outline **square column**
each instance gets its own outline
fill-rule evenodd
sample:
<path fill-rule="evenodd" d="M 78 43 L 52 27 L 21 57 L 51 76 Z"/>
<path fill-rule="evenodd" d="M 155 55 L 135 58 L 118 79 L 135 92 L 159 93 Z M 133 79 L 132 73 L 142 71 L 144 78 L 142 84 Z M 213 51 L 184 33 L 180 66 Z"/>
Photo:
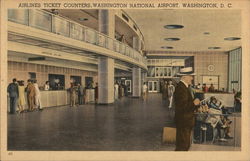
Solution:
<path fill-rule="evenodd" d="M 135 97 L 140 97 L 141 95 L 141 68 L 133 67 L 132 75 L 133 83 L 133 89 L 132 96 Z"/>
<path fill-rule="evenodd" d="M 98 24 L 99 32 L 100 32 L 107 35 L 112 38 L 115 38 L 115 11 L 113 10 L 99 10 L 98 17 Z"/>
<path fill-rule="evenodd" d="M 114 102 L 114 59 L 106 57 L 99 57 L 98 62 L 98 103 L 101 104 L 109 104 Z"/>
<path fill-rule="evenodd" d="M 135 37 L 134 35 L 133 40 L 133 48 L 136 50 L 141 51 L 141 41 L 139 37 Z"/>

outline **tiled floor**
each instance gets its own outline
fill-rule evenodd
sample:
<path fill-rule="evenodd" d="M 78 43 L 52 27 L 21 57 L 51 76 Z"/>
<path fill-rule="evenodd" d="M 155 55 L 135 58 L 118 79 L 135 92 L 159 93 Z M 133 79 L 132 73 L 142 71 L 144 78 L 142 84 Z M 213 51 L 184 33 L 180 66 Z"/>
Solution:
<path fill-rule="evenodd" d="M 164 126 L 171 123 L 173 119 L 173 110 L 167 108 L 166 103 L 162 101 L 160 94 L 150 94 L 148 100 L 144 101 L 140 99 L 132 98 L 123 98 L 119 100 L 113 105 L 98 105 L 90 104 L 72 108 L 67 106 L 47 108 L 41 112 L 37 111 L 36 112 L 13 115 L 8 115 L 8 150 L 28 150 L 55 151 L 59 150 L 76 151 L 159 151 L 171 151 L 175 149 L 174 145 L 162 145 L 162 131 Z"/>

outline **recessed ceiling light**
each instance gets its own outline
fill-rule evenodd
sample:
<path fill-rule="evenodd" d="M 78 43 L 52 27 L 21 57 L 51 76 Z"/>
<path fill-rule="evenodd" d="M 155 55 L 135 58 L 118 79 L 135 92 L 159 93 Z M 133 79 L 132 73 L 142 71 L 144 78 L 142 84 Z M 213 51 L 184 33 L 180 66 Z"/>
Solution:
<path fill-rule="evenodd" d="M 171 25 L 165 25 L 164 28 L 169 29 L 180 29 L 185 27 L 182 25 L 173 24 Z"/>
<path fill-rule="evenodd" d="M 208 49 L 221 49 L 221 47 L 208 47 Z"/>
<path fill-rule="evenodd" d="M 160 48 L 165 49 L 173 49 L 173 47 L 171 46 L 163 46 Z"/>
<path fill-rule="evenodd" d="M 232 41 L 236 40 L 240 40 L 242 38 L 238 37 L 226 37 L 228 38 L 224 38 L 224 40 Z"/>
<path fill-rule="evenodd" d="M 78 18 L 78 20 L 83 21 L 87 21 L 89 19 L 87 18 Z"/>
<path fill-rule="evenodd" d="M 165 38 L 166 41 L 179 41 L 181 39 L 179 38 Z"/>
<path fill-rule="evenodd" d="M 211 34 L 209 33 L 211 32 L 205 32 L 202 34 L 207 35 Z"/>

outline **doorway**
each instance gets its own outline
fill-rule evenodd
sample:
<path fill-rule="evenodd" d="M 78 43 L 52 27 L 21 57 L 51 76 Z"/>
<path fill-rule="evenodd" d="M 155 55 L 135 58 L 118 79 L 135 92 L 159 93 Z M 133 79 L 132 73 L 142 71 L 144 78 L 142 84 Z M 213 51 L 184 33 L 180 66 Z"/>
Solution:
<path fill-rule="evenodd" d="M 148 92 L 158 92 L 158 81 L 148 81 Z"/>

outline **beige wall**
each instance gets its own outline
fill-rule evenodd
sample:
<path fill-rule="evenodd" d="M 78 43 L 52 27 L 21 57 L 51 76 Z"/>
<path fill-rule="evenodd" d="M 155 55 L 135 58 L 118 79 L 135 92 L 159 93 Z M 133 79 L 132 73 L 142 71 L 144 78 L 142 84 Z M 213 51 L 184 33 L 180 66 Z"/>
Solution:
<path fill-rule="evenodd" d="M 224 88 L 227 89 L 228 83 L 228 54 L 226 53 L 196 53 L 194 59 L 194 65 L 195 71 L 197 75 L 195 78 L 195 83 L 202 83 L 202 77 L 203 75 L 208 76 L 219 76 L 219 87 L 220 89 Z M 214 67 L 214 71 L 209 71 L 208 68 L 209 65 L 213 65 Z"/>
<path fill-rule="evenodd" d="M 188 52 L 184 51 L 180 52 L 166 52 L 162 51 L 162 52 L 153 51 L 148 54 L 154 55 L 165 56 L 194 56 L 194 67 L 196 75 L 194 79 L 195 83 L 195 84 L 202 83 L 202 76 L 219 76 L 219 85 L 220 91 L 222 88 L 227 89 L 228 83 L 228 53 L 226 52 Z M 214 71 L 209 71 L 208 68 L 209 65 L 214 65 Z"/>
<path fill-rule="evenodd" d="M 93 77 L 94 83 L 97 82 L 97 73 L 93 72 L 90 72 L 77 69 L 73 69 L 61 67 L 57 67 L 45 65 L 34 64 L 28 63 L 24 63 L 18 62 L 8 61 L 8 83 L 12 82 L 12 79 L 15 78 L 18 80 L 24 80 L 26 86 L 27 81 L 29 78 L 29 72 L 34 72 L 36 73 L 36 77 L 38 81 L 38 85 L 41 86 L 43 86 L 48 79 L 48 74 L 58 74 L 65 75 L 65 88 L 69 88 L 70 84 L 70 77 L 71 75 L 76 76 L 81 76 L 82 81 L 82 85 L 85 85 L 85 78 L 86 76 Z"/>

